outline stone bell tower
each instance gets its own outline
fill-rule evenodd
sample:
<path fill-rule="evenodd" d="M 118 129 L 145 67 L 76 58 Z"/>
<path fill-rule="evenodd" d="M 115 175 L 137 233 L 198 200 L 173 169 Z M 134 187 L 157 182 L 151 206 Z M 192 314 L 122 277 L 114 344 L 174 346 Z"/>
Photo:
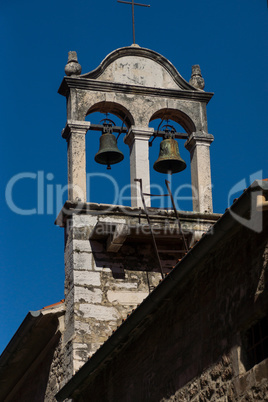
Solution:
<path fill-rule="evenodd" d="M 65 76 L 58 92 L 67 98 L 67 122 L 62 134 L 68 145 L 68 198 L 56 221 L 57 225 L 65 228 L 65 287 L 66 309 L 64 341 L 66 371 L 70 377 L 106 339 L 126 315 L 142 301 L 158 283 L 161 278 L 159 267 L 160 262 L 163 273 L 168 274 L 177 261 L 185 255 L 183 236 L 189 246 L 218 219 L 219 215 L 212 213 L 212 204 L 209 148 L 214 137 L 207 130 L 206 106 L 213 94 L 204 91 L 204 82 L 198 66 L 194 66 L 190 83 L 184 80 L 175 68 L 167 59 L 156 52 L 133 45 L 116 50 L 108 55 L 96 69 L 80 76 L 81 70 L 75 52 L 70 52 Z M 158 118 L 172 120 L 180 124 L 187 133 L 185 146 L 191 156 L 191 172 L 193 191 L 193 211 L 179 213 L 184 235 L 180 229 L 176 217 L 172 211 L 148 208 L 148 212 L 152 214 L 150 226 L 143 208 L 140 191 L 134 179 L 142 179 L 144 191 L 150 193 L 148 142 L 155 130 L 148 125 L 151 121 Z M 91 135 L 92 124 L 84 118 L 94 112 L 111 113 L 120 118 L 127 127 L 124 142 L 129 147 L 131 194 L 131 207 L 112 205 L 99 204 L 87 199 L 86 174 L 94 170 L 94 160 L 86 169 L 85 135 Z M 153 245 L 152 231 L 158 252 L 158 262 Z M 150 207 L 150 199 L 147 195 L 147 206 Z"/>

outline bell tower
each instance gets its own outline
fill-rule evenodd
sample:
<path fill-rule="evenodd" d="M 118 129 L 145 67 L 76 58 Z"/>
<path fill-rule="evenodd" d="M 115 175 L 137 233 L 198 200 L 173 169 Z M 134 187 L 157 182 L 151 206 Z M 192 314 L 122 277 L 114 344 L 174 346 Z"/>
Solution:
<path fill-rule="evenodd" d="M 85 117 L 96 111 L 115 114 L 125 122 L 128 130 L 124 140 L 130 149 L 131 206 L 142 206 L 138 188 L 134 181 L 135 178 L 142 178 L 146 192 L 150 193 L 148 142 L 155 130 L 149 126 L 149 122 L 157 118 L 173 120 L 181 125 L 187 133 L 186 148 L 190 153 L 191 159 L 191 171 L 193 194 L 193 212 L 212 212 L 212 202 L 210 160 L 210 145 L 214 138 L 208 131 L 207 124 L 206 105 L 214 94 L 203 91 L 204 83 L 199 66 L 193 66 L 190 84 L 184 80 L 172 64 L 164 57 L 153 51 L 141 48 L 136 45 L 119 49 L 108 55 L 97 69 L 84 75 L 79 75 L 81 71 L 75 52 L 70 52 L 66 70 L 67 77 L 65 77 L 59 89 L 59 93 L 67 97 L 67 123 L 62 135 L 68 141 L 68 182 L 69 190 L 68 199 L 74 201 L 78 198 L 82 201 L 87 201 L 86 191 L 85 136 L 90 129 L 90 123 L 85 122 Z M 89 166 L 89 172 L 95 167 Z"/>
<path fill-rule="evenodd" d="M 107 338 L 122 319 L 146 297 L 163 276 L 169 273 L 177 261 L 185 255 L 186 249 L 214 224 L 220 215 L 212 213 L 212 202 L 210 164 L 210 145 L 213 139 L 207 128 L 206 105 L 214 94 L 203 91 L 204 83 L 199 66 L 193 66 L 190 83 L 184 80 L 172 64 L 164 57 L 156 52 L 135 45 L 115 50 L 109 54 L 96 69 L 83 75 L 75 52 L 70 52 L 64 78 L 58 92 L 67 98 L 67 122 L 62 134 L 68 145 L 68 198 L 55 223 L 65 229 L 65 289 L 66 309 L 64 341 L 66 369 L 70 377 Z M 190 152 L 193 195 L 193 212 L 179 212 L 179 222 L 175 212 L 150 207 L 149 139 L 163 134 L 149 127 L 149 123 L 157 118 L 173 120 L 185 129 L 186 134 L 172 132 L 172 141 L 162 141 L 163 154 L 167 142 L 176 148 L 176 139 L 184 137 L 186 149 Z M 129 148 L 131 194 L 131 206 L 110 205 L 94 203 L 94 199 L 87 201 L 86 174 L 93 171 L 95 163 L 116 163 L 114 158 L 110 159 L 112 151 L 119 160 L 124 156 L 117 150 L 113 135 L 117 132 L 124 133 L 124 142 Z M 86 167 L 85 135 L 91 135 L 92 130 L 102 130 L 101 147 L 92 164 Z M 110 127 L 109 122 L 100 127 L 84 120 L 93 112 L 111 113 L 120 118 L 126 127 Z M 141 178 L 147 207 L 144 211 L 139 183 Z M 184 168 L 183 162 L 179 161 L 178 171 Z M 123 152 L 126 159 L 128 153 Z"/>

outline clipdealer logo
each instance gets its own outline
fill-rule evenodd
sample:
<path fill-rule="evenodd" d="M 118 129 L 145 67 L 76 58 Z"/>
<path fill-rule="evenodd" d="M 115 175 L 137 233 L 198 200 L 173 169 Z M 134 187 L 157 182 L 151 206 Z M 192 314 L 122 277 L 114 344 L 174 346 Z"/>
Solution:
<path fill-rule="evenodd" d="M 32 172 L 24 172 L 16 174 L 8 181 L 5 191 L 5 197 L 7 205 L 11 211 L 19 215 L 27 216 L 32 215 L 51 215 L 59 213 L 68 197 L 68 185 L 57 184 L 53 182 L 55 178 L 52 172 L 46 174 L 43 170 L 36 173 Z M 88 199 L 93 202 L 96 183 L 110 189 L 109 195 L 112 200 L 107 206 L 107 210 L 111 209 L 114 205 L 118 205 L 122 206 L 121 211 L 128 214 L 127 204 L 130 205 L 132 198 L 130 194 L 132 186 L 136 188 L 137 184 L 128 184 L 120 188 L 115 178 L 107 173 L 87 173 L 87 191 Z M 196 196 L 196 192 L 190 184 L 183 184 L 175 189 L 173 196 L 177 210 L 181 210 L 181 203 L 185 201 L 192 201 L 192 193 Z M 169 197 L 164 197 L 167 190 L 158 184 L 151 184 L 149 189 L 145 187 L 144 191 L 158 194 L 154 199 L 159 203 L 155 213 L 157 213 L 157 209 L 173 208 Z M 29 204 L 34 198 L 35 207 L 23 208 L 20 204 L 20 198 L 17 192 L 16 186 L 22 186 L 27 184 L 27 188 L 31 188 L 29 199 Z M 79 186 L 75 185 L 72 190 L 77 196 L 76 201 L 86 200 L 86 196 L 83 191 Z M 78 209 L 82 206 L 78 203 L 77 207 Z M 149 212 L 153 215 L 153 209 Z M 139 190 L 137 197 L 140 197 Z M 184 195 L 185 193 L 190 195 Z"/>
<path fill-rule="evenodd" d="M 58 184 L 54 182 L 55 177 L 53 173 L 45 173 L 43 170 L 36 173 L 32 172 L 22 172 L 15 175 L 8 181 L 5 191 L 5 197 L 7 205 L 11 211 L 16 214 L 25 216 L 34 215 L 58 215 L 68 197 L 68 185 Z M 128 184 L 120 188 L 115 178 L 107 173 L 87 173 L 87 192 L 89 200 L 94 199 L 94 195 L 96 182 L 104 187 L 113 189 L 108 193 L 113 199 L 107 207 L 107 211 L 115 205 L 119 205 L 122 213 L 129 214 L 129 207 L 124 205 L 131 205 L 131 186 L 136 186 L 136 184 Z M 256 232 L 261 233 L 263 226 L 262 217 L 262 213 L 256 209 L 256 200 L 261 191 L 250 191 L 251 203 L 250 213 L 248 217 L 241 216 L 235 212 L 233 208 L 229 209 L 231 216 L 242 225 Z M 183 184 L 172 190 L 176 208 L 179 212 L 181 209 L 182 202 L 192 200 L 198 197 L 197 190 L 188 184 Z M 153 199 L 158 201 L 158 207 L 154 209 L 150 209 L 150 215 L 157 214 L 158 209 L 172 208 L 171 201 L 168 197 L 163 196 L 168 191 L 158 184 L 152 183 L 149 189 L 143 188 L 144 192 L 153 192 L 159 194 Z M 258 171 L 249 176 L 249 184 L 245 178 L 236 183 L 230 190 L 227 199 L 227 206 L 230 207 L 234 198 L 242 193 L 245 188 L 256 179 L 262 180 L 262 171 Z M 29 195 L 29 204 L 34 199 L 34 207 L 24 208 L 20 205 L 20 198 L 15 186 L 25 185 L 27 180 L 27 189 L 31 183 L 31 198 Z M 75 186 L 74 191 L 83 200 L 87 199 L 81 188 Z M 81 203 L 77 202 L 76 211 L 81 207 Z M 187 190 L 188 194 L 191 193 L 188 197 L 183 195 Z M 203 192 L 205 195 L 206 189 Z M 138 191 L 138 197 L 140 196 Z"/>

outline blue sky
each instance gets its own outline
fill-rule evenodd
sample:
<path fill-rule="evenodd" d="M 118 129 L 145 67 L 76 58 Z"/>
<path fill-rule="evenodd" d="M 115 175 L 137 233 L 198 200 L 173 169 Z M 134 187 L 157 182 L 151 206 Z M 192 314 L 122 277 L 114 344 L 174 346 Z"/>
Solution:
<path fill-rule="evenodd" d="M 2 254 L 0 272 L 0 315 L 2 327 L 0 335 L 0 352 L 4 348 L 28 312 L 56 302 L 64 297 L 64 245 L 63 230 L 55 226 L 56 208 L 55 194 L 57 186 L 65 187 L 67 178 L 66 144 L 60 135 L 66 121 L 65 99 L 56 92 L 62 80 L 69 50 L 77 51 L 83 74 L 97 67 L 107 54 L 118 48 L 132 44 L 131 7 L 112 0 L 93 1 L 87 0 L 63 0 L 40 2 L 29 0 L 23 2 L 2 0 L 0 5 L 1 61 L 1 194 L 0 198 L 2 230 L 0 236 Z M 192 64 L 200 64 L 205 83 L 205 90 L 216 93 L 207 107 L 209 132 L 216 137 L 211 147 L 211 160 L 214 208 L 214 212 L 223 212 L 228 205 L 228 196 L 238 182 L 248 186 L 254 178 L 268 178 L 267 149 L 267 131 L 268 121 L 267 104 L 268 82 L 267 31 L 268 13 L 266 0 L 165 0 L 150 0 L 151 8 L 136 7 L 136 42 L 141 46 L 154 50 L 169 59 L 186 80 L 190 80 Z M 121 137 L 118 145 L 125 154 L 124 165 L 113 167 L 112 173 L 121 187 L 129 182 L 128 151 Z M 92 181 L 92 201 L 105 203 L 113 201 L 107 182 Z M 98 136 L 87 135 L 88 171 L 107 172 L 92 160 L 98 149 Z M 190 182 L 189 166 L 185 173 L 176 175 L 174 186 Z M 11 187 L 12 179 L 15 183 L 12 189 L 13 208 L 5 199 L 6 186 Z M 23 210 L 33 210 L 31 215 L 22 215 L 14 212 L 14 205 Z M 185 160 L 189 162 L 189 156 L 180 141 L 180 151 Z M 165 177 L 153 174 L 152 180 L 162 185 Z M 159 151 L 156 144 L 150 158 L 152 165 Z M 98 124 L 100 116 L 92 116 L 93 122 Z M 47 202 L 47 195 L 53 191 L 52 201 Z M 188 204 L 181 203 L 180 209 L 189 209 Z M 26 174 L 26 178 L 16 181 L 20 174 Z M 39 192 L 39 209 L 35 212 Z M 42 188 L 44 196 L 42 209 Z"/>

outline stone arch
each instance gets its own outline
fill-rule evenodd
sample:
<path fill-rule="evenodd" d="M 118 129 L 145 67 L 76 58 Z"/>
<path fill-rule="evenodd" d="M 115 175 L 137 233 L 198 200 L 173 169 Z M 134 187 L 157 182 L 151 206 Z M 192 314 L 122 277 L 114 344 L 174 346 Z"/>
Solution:
<path fill-rule="evenodd" d="M 161 119 L 165 118 L 166 119 L 170 119 L 181 125 L 184 128 L 188 135 L 196 131 L 196 127 L 192 119 L 185 113 L 180 110 L 169 108 L 163 108 L 154 113 L 151 117 L 149 121 L 151 122 L 152 121 L 159 118 Z"/>
<path fill-rule="evenodd" d="M 96 112 L 105 113 L 109 113 L 113 114 L 122 120 L 129 129 L 131 127 L 130 126 L 134 125 L 134 119 L 131 113 L 125 107 L 118 103 L 110 101 L 101 101 L 91 106 L 88 110 L 86 114 L 86 116 L 92 113 Z"/>

